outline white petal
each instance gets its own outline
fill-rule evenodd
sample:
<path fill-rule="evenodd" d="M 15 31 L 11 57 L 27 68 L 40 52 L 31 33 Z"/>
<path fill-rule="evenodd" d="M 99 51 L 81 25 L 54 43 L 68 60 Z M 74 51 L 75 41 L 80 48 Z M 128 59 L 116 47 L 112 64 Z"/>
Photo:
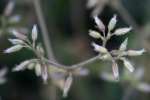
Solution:
<path fill-rule="evenodd" d="M 133 66 L 128 59 L 124 58 L 120 59 L 123 60 L 124 66 L 131 72 L 135 71 L 134 70 L 134 67 Z"/>
<path fill-rule="evenodd" d="M 42 66 L 43 67 L 42 70 L 43 68 L 42 73 L 42 78 L 45 84 L 47 84 L 48 74 L 48 70 L 46 65 Z"/>
<path fill-rule="evenodd" d="M 35 63 L 31 63 L 26 67 L 30 70 L 34 69 L 35 65 Z"/>
<path fill-rule="evenodd" d="M 128 50 L 127 53 L 128 56 L 138 56 L 142 55 L 145 51 L 145 49 L 140 49 L 142 50 Z"/>
<path fill-rule="evenodd" d="M 119 80 L 119 74 L 118 65 L 114 60 L 112 63 L 112 68 L 114 76 L 116 80 Z"/>
<path fill-rule="evenodd" d="M 13 67 L 13 71 L 19 71 L 24 70 L 27 66 L 29 64 L 33 61 L 31 60 L 26 60 L 22 62 L 14 68 Z"/>
<path fill-rule="evenodd" d="M 89 35 L 94 38 L 98 39 L 99 38 L 103 39 L 103 38 L 99 32 L 91 30 L 89 30 Z"/>
<path fill-rule="evenodd" d="M 23 34 L 18 32 L 19 31 L 13 30 L 12 31 L 13 35 L 18 38 L 22 40 L 26 40 L 27 37 Z"/>
<path fill-rule="evenodd" d="M 122 50 L 123 51 L 127 49 L 128 39 L 127 37 L 122 43 L 120 46 L 119 50 Z"/>
<path fill-rule="evenodd" d="M 101 56 L 100 59 L 103 60 L 112 60 L 112 58 L 110 54 L 105 54 Z"/>
<path fill-rule="evenodd" d="M 70 74 L 67 78 L 64 85 L 63 93 L 63 97 L 67 97 L 69 91 L 72 84 L 73 80 L 72 74 Z"/>
<path fill-rule="evenodd" d="M 22 49 L 24 47 L 21 45 L 17 45 L 13 46 L 9 48 L 8 47 L 5 51 L 4 49 L 4 53 L 10 53 L 18 51 Z"/>
<path fill-rule="evenodd" d="M 92 41 L 92 46 L 93 46 L 95 51 L 102 53 L 107 53 L 107 49 L 106 48 L 99 45 L 93 42 Z"/>
<path fill-rule="evenodd" d="M 96 23 L 98 28 L 102 31 L 104 32 L 105 30 L 105 26 L 102 21 L 97 17 L 99 16 L 94 16 L 95 23 Z"/>
<path fill-rule="evenodd" d="M 117 16 L 115 14 L 111 19 L 108 25 L 108 29 L 109 31 L 113 30 L 116 25 L 117 21 L 116 17 L 117 19 Z"/>
<path fill-rule="evenodd" d="M 38 34 L 37 26 L 35 25 L 34 24 L 32 31 L 32 40 L 35 41 L 37 40 Z"/>
<path fill-rule="evenodd" d="M 35 72 L 37 76 L 41 76 L 42 71 L 41 70 L 41 66 L 38 62 L 35 67 Z"/>
<path fill-rule="evenodd" d="M 24 41 L 19 39 L 8 39 L 13 45 L 20 44 L 24 44 Z"/>
<path fill-rule="evenodd" d="M 44 55 L 45 52 L 44 51 L 43 46 L 42 48 L 41 44 L 39 44 L 36 46 L 36 50 L 40 53 L 38 54 Z"/>
<path fill-rule="evenodd" d="M 121 36 L 119 35 L 123 35 L 129 32 L 129 30 L 130 32 L 132 28 L 130 27 L 128 28 L 121 28 L 117 29 L 114 33 L 114 35 Z"/>

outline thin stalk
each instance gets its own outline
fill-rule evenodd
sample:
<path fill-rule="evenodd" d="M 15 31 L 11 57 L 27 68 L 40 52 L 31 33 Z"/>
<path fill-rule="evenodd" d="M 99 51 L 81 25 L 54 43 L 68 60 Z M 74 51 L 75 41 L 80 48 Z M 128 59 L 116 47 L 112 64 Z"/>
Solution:
<path fill-rule="evenodd" d="M 47 54 L 49 59 L 55 61 L 54 53 L 53 52 L 50 39 L 48 33 L 48 32 L 44 18 L 42 11 L 41 5 L 40 4 L 40 0 L 33 0 L 33 2 L 37 16 L 39 23 L 39 24 L 41 28 L 43 37 L 44 45 L 45 45 Z"/>

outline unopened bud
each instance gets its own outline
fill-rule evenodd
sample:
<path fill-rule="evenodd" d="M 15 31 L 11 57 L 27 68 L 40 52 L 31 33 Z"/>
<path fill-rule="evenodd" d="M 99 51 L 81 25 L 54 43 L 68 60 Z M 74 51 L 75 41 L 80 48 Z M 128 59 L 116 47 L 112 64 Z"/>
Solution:
<path fill-rule="evenodd" d="M 35 25 L 34 24 L 32 31 L 32 40 L 35 41 L 37 40 L 38 34 L 37 26 Z"/>
<path fill-rule="evenodd" d="M 105 26 L 102 21 L 97 17 L 99 16 L 94 16 L 95 23 L 96 23 L 98 28 L 103 32 L 105 31 Z"/>
<path fill-rule="evenodd" d="M 124 66 L 131 72 L 135 71 L 134 70 L 134 68 L 130 61 L 125 58 L 121 58 L 122 61 L 123 59 Z"/>
<path fill-rule="evenodd" d="M 118 36 L 123 35 L 129 32 L 129 30 L 130 32 L 132 28 L 130 27 L 128 28 L 120 28 L 115 31 L 114 34 Z"/>
<path fill-rule="evenodd" d="M 117 21 L 116 17 L 118 16 L 114 15 L 111 19 L 108 25 L 108 29 L 109 31 L 113 30 L 116 25 Z"/>
<path fill-rule="evenodd" d="M 8 39 L 13 45 L 22 44 L 24 44 L 24 41 L 19 39 Z"/>
<path fill-rule="evenodd" d="M 14 68 L 13 67 L 13 71 L 19 71 L 24 70 L 27 66 L 27 65 L 31 63 L 31 60 L 26 60 L 24 61 L 18 65 Z"/>
<path fill-rule="evenodd" d="M 107 49 L 104 47 L 97 44 L 93 42 L 92 41 L 92 46 L 93 46 L 95 51 L 102 53 L 107 53 Z"/>
<path fill-rule="evenodd" d="M 120 46 L 119 50 L 123 50 L 122 51 L 127 49 L 128 39 L 127 37 L 122 43 Z"/>
<path fill-rule="evenodd" d="M 118 65 L 114 60 L 112 63 L 112 68 L 114 76 L 115 79 L 118 80 L 119 80 L 119 74 Z"/>
<path fill-rule="evenodd" d="M 92 30 L 89 30 L 89 35 L 92 37 L 97 39 L 100 38 L 102 39 L 103 38 L 100 33 Z"/>
<path fill-rule="evenodd" d="M 5 50 L 4 49 L 4 53 L 10 53 L 18 51 L 22 49 L 24 47 L 21 45 L 17 45 L 13 46 Z"/>
<path fill-rule="evenodd" d="M 128 56 L 137 56 L 142 55 L 145 51 L 145 49 L 140 49 L 142 50 L 128 50 L 127 53 Z"/>
<path fill-rule="evenodd" d="M 12 31 L 13 35 L 18 38 L 22 40 L 26 40 L 27 37 L 21 33 L 17 32 L 19 31 L 13 30 Z"/>
<path fill-rule="evenodd" d="M 41 72 L 42 74 L 41 69 L 41 64 L 37 63 L 35 66 L 35 72 L 37 76 L 41 76 Z"/>
<path fill-rule="evenodd" d="M 71 75 L 70 73 L 66 80 L 64 86 L 63 93 L 63 97 L 67 97 L 69 91 L 73 81 L 72 73 Z"/>

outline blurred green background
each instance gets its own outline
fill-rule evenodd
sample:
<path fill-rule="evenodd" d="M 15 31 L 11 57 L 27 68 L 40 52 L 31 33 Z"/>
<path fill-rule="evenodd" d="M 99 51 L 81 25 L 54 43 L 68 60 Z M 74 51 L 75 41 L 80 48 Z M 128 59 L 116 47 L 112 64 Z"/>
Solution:
<path fill-rule="evenodd" d="M 150 48 L 150 0 L 39 0 L 42 8 L 42 12 L 45 20 L 51 42 L 53 48 L 54 54 L 58 62 L 67 65 L 71 65 L 85 60 L 96 55 L 96 54 L 90 44 L 92 40 L 93 41 L 99 42 L 88 36 L 88 29 L 95 29 L 95 24 L 92 18 L 92 14 L 97 13 L 102 20 L 106 25 L 114 14 L 118 14 L 118 22 L 117 27 L 129 26 L 133 26 L 133 31 L 126 35 L 118 38 L 115 37 L 108 43 L 107 48 L 112 49 L 117 48 L 120 44 L 125 38 L 125 37 L 129 37 L 129 47 L 134 49 L 139 48 L 144 48 L 148 51 L 143 56 L 139 57 L 133 57 L 132 59 L 135 64 L 135 68 L 140 67 L 144 68 L 145 72 L 141 81 L 150 82 L 149 72 L 150 68 L 150 54 L 149 56 Z M 2 19 L 0 23 L 0 29 L 4 31 L 2 31 L 0 37 L 0 67 L 2 68 L 6 66 L 9 70 L 6 77 L 8 81 L 4 84 L 0 85 L 0 94 L 1 100 L 150 100 L 150 92 L 142 92 L 137 90 L 133 88 L 130 92 L 128 99 L 123 99 L 126 94 L 126 91 L 130 84 L 125 82 L 123 83 L 120 82 L 116 83 L 110 82 L 100 79 L 100 72 L 103 72 L 106 68 L 111 70 L 111 64 L 100 61 L 92 64 L 88 65 L 90 70 L 90 74 L 84 77 L 75 77 L 74 81 L 67 98 L 63 98 L 61 90 L 54 86 L 50 82 L 46 85 L 43 84 L 41 79 L 34 74 L 33 71 L 26 70 L 21 72 L 11 72 L 11 69 L 22 61 L 30 58 L 34 56 L 32 53 L 27 50 L 22 50 L 18 52 L 11 54 L 4 54 L 2 51 L 12 45 L 8 42 L 8 38 L 12 37 L 11 33 L 7 32 L 7 28 L 11 27 L 18 28 L 18 29 L 23 27 L 26 31 L 30 33 L 32 28 L 33 24 L 38 24 L 40 31 L 40 36 L 39 41 L 43 41 L 42 34 L 35 9 L 33 0 L 0 0 L 0 16 L 4 17 L 4 13 L 5 9 L 10 2 L 14 2 L 15 4 L 13 9 L 11 13 L 7 18 L 17 15 L 21 16 L 21 20 L 17 23 L 4 25 Z"/>

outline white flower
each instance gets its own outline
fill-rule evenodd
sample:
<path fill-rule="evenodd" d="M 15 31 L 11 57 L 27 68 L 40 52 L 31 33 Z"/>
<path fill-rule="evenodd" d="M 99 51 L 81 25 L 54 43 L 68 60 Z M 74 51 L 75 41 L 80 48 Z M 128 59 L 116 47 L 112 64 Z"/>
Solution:
<path fill-rule="evenodd" d="M 102 31 L 104 32 L 105 30 L 105 26 L 102 21 L 97 17 L 99 16 L 94 16 L 95 23 L 96 23 L 98 28 Z"/>
<path fill-rule="evenodd" d="M 99 38 L 103 39 L 103 38 L 100 33 L 92 30 L 89 30 L 89 35 L 94 38 L 98 39 Z"/>
<path fill-rule="evenodd" d="M 40 53 L 38 54 L 44 55 L 44 51 L 43 47 L 39 44 L 36 46 L 36 50 Z"/>
<path fill-rule="evenodd" d="M 19 39 L 8 39 L 13 45 L 22 44 L 24 44 L 24 41 Z"/>
<path fill-rule="evenodd" d="M 18 65 L 14 68 L 13 67 L 13 71 L 17 71 L 24 70 L 27 66 L 29 64 L 33 61 L 31 60 L 26 60 L 24 61 Z"/>
<path fill-rule="evenodd" d="M 112 68 L 114 76 L 116 80 L 119 80 L 119 75 L 118 64 L 114 61 L 112 61 Z"/>
<path fill-rule="evenodd" d="M 48 75 L 48 70 L 46 65 L 41 66 L 43 67 L 42 70 L 43 68 L 42 73 L 42 78 L 45 84 L 47 83 Z"/>
<path fill-rule="evenodd" d="M 63 97 L 66 97 L 67 96 L 73 81 L 72 73 L 71 75 L 70 73 L 66 80 L 64 85 L 63 92 Z"/>
<path fill-rule="evenodd" d="M 129 32 L 129 30 L 130 32 L 132 28 L 130 27 L 128 28 L 121 28 L 117 29 L 114 33 L 114 35 L 121 36 L 119 35 L 123 35 Z"/>
<path fill-rule="evenodd" d="M 92 46 L 93 46 L 95 51 L 102 53 L 107 53 L 107 49 L 104 47 L 97 44 L 93 42 L 92 41 Z"/>
<path fill-rule="evenodd" d="M 135 71 L 134 70 L 134 67 L 133 66 L 128 59 L 124 58 L 121 58 L 121 59 L 123 62 L 125 67 L 131 72 Z"/>
<path fill-rule="evenodd" d="M 27 69 L 31 70 L 34 69 L 35 65 L 35 63 L 30 63 L 29 65 L 28 63 Z"/>
<path fill-rule="evenodd" d="M 32 40 L 35 41 L 37 40 L 38 34 L 37 26 L 35 24 L 32 29 Z"/>
<path fill-rule="evenodd" d="M 128 39 L 127 37 L 122 43 L 120 46 L 119 50 L 123 51 L 127 49 Z"/>
<path fill-rule="evenodd" d="M 142 55 L 145 51 L 145 49 L 140 49 L 142 50 L 128 50 L 127 53 L 128 56 L 138 56 Z"/>
<path fill-rule="evenodd" d="M 19 31 L 13 30 L 12 31 L 13 35 L 18 38 L 22 40 L 26 40 L 27 37 L 23 34 L 18 32 Z"/>
<path fill-rule="evenodd" d="M 114 15 L 111 19 L 108 25 L 108 29 L 109 31 L 113 30 L 116 25 L 117 21 L 116 17 L 118 16 Z"/>
<path fill-rule="evenodd" d="M 4 53 L 10 53 L 18 51 L 22 49 L 24 47 L 21 45 L 17 45 L 13 46 L 9 48 L 8 47 L 5 51 L 4 49 Z"/>
<path fill-rule="evenodd" d="M 41 68 L 41 64 L 37 63 L 35 66 L 35 72 L 37 76 L 41 76 L 42 73 Z"/>
<path fill-rule="evenodd" d="M 112 58 L 110 54 L 105 54 L 101 56 L 100 59 L 103 60 L 112 60 Z"/>

